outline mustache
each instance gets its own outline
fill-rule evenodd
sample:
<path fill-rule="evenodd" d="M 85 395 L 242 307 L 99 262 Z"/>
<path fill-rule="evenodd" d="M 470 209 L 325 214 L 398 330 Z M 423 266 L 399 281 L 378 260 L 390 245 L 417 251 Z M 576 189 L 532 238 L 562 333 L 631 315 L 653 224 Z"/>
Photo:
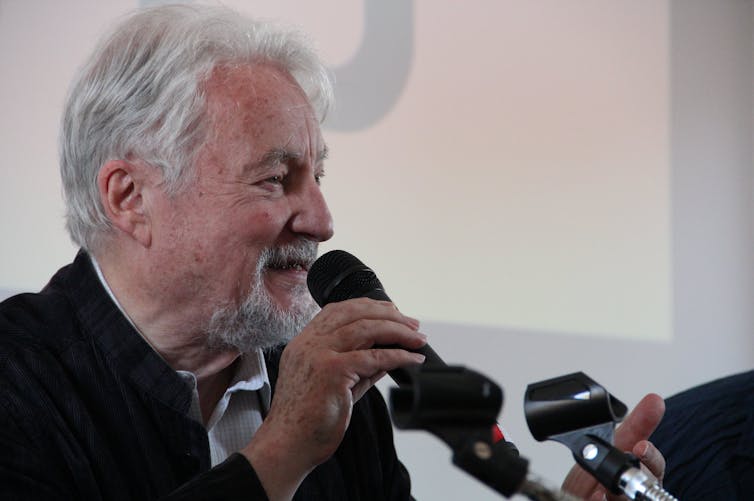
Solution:
<path fill-rule="evenodd" d="M 318 243 L 310 240 L 299 240 L 299 241 L 289 244 L 266 248 L 260 256 L 258 264 L 258 270 L 261 271 L 265 268 L 277 268 L 282 269 L 295 268 L 299 268 L 307 271 L 316 259 L 318 250 Z"/>

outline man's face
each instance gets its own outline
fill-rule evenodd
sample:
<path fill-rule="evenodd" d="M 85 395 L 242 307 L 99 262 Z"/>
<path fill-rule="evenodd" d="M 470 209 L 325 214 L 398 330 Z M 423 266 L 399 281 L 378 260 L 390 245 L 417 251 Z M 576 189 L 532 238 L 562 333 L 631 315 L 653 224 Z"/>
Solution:
<path fill-rule="evenodd" d="M 215 345 L 229 344 L 242 349 L 270 346 L 285 341 L 308 321 L 316 310 L 306 288 L 306 272 L 316 256 L 317 243 L 333 236 L 332 220 L 319 186 L 326 151 L 317 120 L 303 92 L 287 74 L 269 65 L 240 66 L 217 68 L 205 86 L 210 134 L 198 153 L 195 181 L 177 196 L 164 201 L 159 214 L 166 214 L 155 226 L 156 237 L 165 245 L 163 262 L 170 262 L 175 274 L 180 277 L 178 302 L 192 304 L 203 311 L 210 333 L 210 342 Z M 283 329 L 290 332 L 258 332 Z M 229 331 L 229 340 L 222 337 Z"/>

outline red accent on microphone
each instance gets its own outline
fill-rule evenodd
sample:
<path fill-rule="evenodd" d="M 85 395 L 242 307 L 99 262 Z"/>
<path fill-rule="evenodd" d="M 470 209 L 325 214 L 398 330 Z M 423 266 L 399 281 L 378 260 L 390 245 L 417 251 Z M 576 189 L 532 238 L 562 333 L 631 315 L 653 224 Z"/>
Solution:
<path fill-rule="evenodd" d="M 492 439 L 493 443 L 496 443 L 500 441 L 505 439 L 503 432 L 499 424 L 495 423 L 492 427 Z"/>

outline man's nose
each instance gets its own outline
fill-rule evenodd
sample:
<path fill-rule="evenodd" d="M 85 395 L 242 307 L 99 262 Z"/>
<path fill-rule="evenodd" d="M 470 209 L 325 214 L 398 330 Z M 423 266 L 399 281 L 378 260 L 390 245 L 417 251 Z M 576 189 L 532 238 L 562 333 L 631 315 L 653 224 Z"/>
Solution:
<path fill-rule="evenodd" d="M 318 182 L 313 177 L 300 187 L 300 192 L 296 195 L 298 207 L 295 208 L 295 213 L 291 225 L 291 229 L 298 234 L 319 242 L 328 240 L 332 237 L 334 232 L 333 225 L 333 220 L 327 204 Z"/>

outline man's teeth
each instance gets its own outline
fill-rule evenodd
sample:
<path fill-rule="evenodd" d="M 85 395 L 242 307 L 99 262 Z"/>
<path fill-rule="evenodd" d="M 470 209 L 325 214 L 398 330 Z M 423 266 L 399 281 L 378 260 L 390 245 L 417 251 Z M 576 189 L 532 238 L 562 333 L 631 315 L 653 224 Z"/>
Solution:
<path fill-rule="evenodd" d="M 284 270 L 290 270 L 305 271 L 306 268 L 301 264 L 299 263 L 289 263 L 285 264 L 274 264 L 270 267 L 277 269 Z"/>

